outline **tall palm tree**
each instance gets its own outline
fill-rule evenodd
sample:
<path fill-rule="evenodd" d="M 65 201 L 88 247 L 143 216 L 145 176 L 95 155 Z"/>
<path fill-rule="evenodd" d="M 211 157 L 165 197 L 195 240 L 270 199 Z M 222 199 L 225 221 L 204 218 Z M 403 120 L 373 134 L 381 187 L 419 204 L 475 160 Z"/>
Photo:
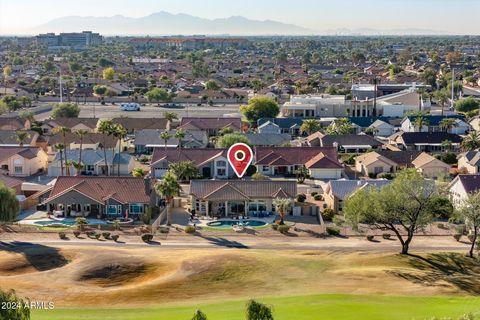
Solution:
<path fill-rule="evenodd" d="M 61 172 L 62 177 L 64 174 L 64 168 L 63 155 L 64 145 L 62 143 L 58 143 L 54 145 L 55 149 L 60 153 L 60 156 Z"/>
<path fill-rule="evenodd" d="M 169 131 L 170 131 L 171 127 L 171 124 L 173 120 L 178 119 L 178 117 L 176 113 L 172 112 L 165 112 L 164 115 L 164 117 L 167 121 L 167 125 L 166 130 Z"/>
<path fill-rule="evenodd" d="M 182 146 L 182 141 L 185 137 L 185 131 L 182 129 L 180 128 L 175 131 L 175 138 L 179 140 L 179 147 L 181 150 Z"/>
<path fill-rule="evenodd" d="M 99 121 L 97 128 L 97 131 L 102 134 L 103 138 L 103 143 L 104 159 L 104 163 L 106 170 L 106 175 L 110 175 L 110 171 L 108 166 L 106 150 L 106 136 L 111 132 L 111 128 L 113 125 L 113 121 L 109 119 Z"/>
<path fill-rule="evenodd" d="M 413 123 L 414 127 L 418 128 L 419 132 L 422 132 L 423 127 L 429 125 L 429 121 L 425 118 L 420 116 L 418 117 L 416 117 Z"/>
<path fill-rule="evenodd" d="M 434 96 L 437 101 L 437 103 L 441 105 L 441 114 L 443 117 L 444 113 L 444 108 L 447 103 L 448 103 L 449 99 L 449 94 L 444 90 L 437 90 L 434 94 Z"/>
<path fill-rule="evenodd" d="M 468 135 L 464 137 L 461 143 L 461 146 L 462 150 L 467 151 L 471 151 L 480 148 L 480 135 L 475 131 L 471 131 Z"/>
<path fill-rule="evenodd" d="M 441 130 L 447 132 L 454 128 L 458 126 L 456 119 L 452 118 L 445 118 L 441 120 L 439 124 Z"/>
<path fill-rule="evenodd" d="M 82 158 L 83 142 L 85 137 L 88 133 L 88 131 L 84 129 L 80 129 L 75 132 L 75 134 L 79 137 L 80 141 L 80 145 L 79 156 L 78 163 L 82 163 Z"/>
<path fill-rule="evenodd" d="M 67 160 L 68 162 L 66 150 L 67 152 L 66 135 L 67 133 L 71 132 L 71 129 L 63 126 L 61 126 L 53 129 L 53 133 L 62 135 L 64 148 L 63 150 L 64 154 L 64 159 L 66 171 L 66 175 L 70 175 L 69 165 L 68 167 L 67 165 Z"/>
<path fill-rule="evenodd" d="M 273 205 L 275 206 L 276 210 L 280 216 L 280 224 L 283 225 L 284 223 L 284 217 L 287 211 L 289 211 L 291 206 L 291 201 L 290 199 L 282 198 L 276 198 L 275 200 L 274 198 Z"/>
<path fill-rule="evenodd" d="M 18 142 L 20 147 L 22 147 L 26 141 L 26 140 L 30 138 L 30 134 L 29 133 L 25 131 L 20 130 L 15 132 L 16 137 L 16 141 Z"/>
<path fill-rule="evenodd" d="M 300 128 L 300 131 L 305 132 L 309 135 L 320 130 L 320 124 L 317 120 L 311 119 L 306 119 L 308 120 L 304 120 Z"/>
<path fill-rule="evenodd" d="M 76 175 L 78 176 L 82 174 L 82 171 L 84 167 L 84 164 L 80 162 L 77 162 L 72 160 L 71 163 L 73 167 L 74 167 L 76 171 Z"/>
<path fill-rule="evenodd" d="M 165 131 L 160 134 L 160 137 L 164 142 L 165 151 L 167 148 L 167 143 L 170 138 L 172 138 L 172 135 L 167 131 Z"/>
<path fill-rule="evenodd" d="M 157 194 L 165 199 L 166 204 L 167 220 L 167 225 L 171 225 L 172 221 L 171 210 L 171 203 L 175 196 L 180 196 L 182 189 L 178 182 L 178 178 L 172 173 L 167 171 L 167 172 L 163 179 L 155 184 L 154 188 Z"/>
<path fill-rule="evenodd" d="M 119 177 L 120 173 L 120 156 L 121 152 L 122 142 L 127 136 L 127 130 L 120 124 L 118 124 L 114 127 L 116 127 L 115 134 L 115 136 L 118 140 L 118 153 L 117 170 L 117 174 Z"/>

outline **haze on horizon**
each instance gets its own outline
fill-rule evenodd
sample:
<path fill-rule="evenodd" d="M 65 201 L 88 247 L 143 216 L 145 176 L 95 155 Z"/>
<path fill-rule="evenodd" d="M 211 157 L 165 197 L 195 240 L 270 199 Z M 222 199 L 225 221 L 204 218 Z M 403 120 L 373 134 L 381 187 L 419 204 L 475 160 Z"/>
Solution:
<path fill-rule="evenodd" d="M 189 0 L 176 1 L 172 0 L 86 0 L 74 2 L 58 0 L 23 0 L 0 0 L 0 35 L 34 34 L 35 27 L 46 23 L 54 19 L 69 16 L 93 16 L 98 17 L 120 15 L 137 18 L 161 11 L 169 12 L 174 14 L 183 13 L 209 19 L 226 18 L 232 16 L 240 16 L 255 20 L 272 20 L 307 28 L 317 35 L 333 30 L 344 29 L 357 30 L 361 29 L 392 30 L 405 30 L 414 29 L 431 31 L 435 33 L 475 35 L 480 34 L 480 28 L 476 19 L 480 11 L 480 0 L 365 0 L 361 1 L 349 0 L 332 1 L 328 0 L 299 0 L 294 2 L 283 0 L 245 0 L 241 1 L 213 0 L 205 0 L 201 1 Z M 53 32 L 72 31 L 74 30 L 51 30 Z"/>

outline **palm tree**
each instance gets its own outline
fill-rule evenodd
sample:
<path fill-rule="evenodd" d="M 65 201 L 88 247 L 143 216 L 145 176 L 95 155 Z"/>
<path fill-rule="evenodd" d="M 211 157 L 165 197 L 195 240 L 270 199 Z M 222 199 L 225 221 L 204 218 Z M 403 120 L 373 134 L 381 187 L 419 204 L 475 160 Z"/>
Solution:
<path fill-rule="evenodd" d="M 114 124 L 112 120 L 108 119 L 104 119 L 106 120 L 100 120 L 98 124 L 97 131 L 102 134 L 103 138 L 103 143 L 104 159 L 104 163 L 106 170 L 106 174 L 109 175 L 110 173 L 108 169 L 107 155 L 106 152 L 106 136 L 111 132 L 111 128 Z"/>
<path fill-rule="evenodd" d="M 68 167 L 67 164 L 67 160 L 68 162 L 66 150 L 67 152 L 66 135 L 67 133 L 71 132 L 71 129 L 66 127 L 61 126 L 53 129 L 53 133 L 57 134 L 61 134 L 63 138 L 63 142 L 64 150 L 63 148 L 64 155 L 64 159 L 66 171 L 66 175 L 70 175 L 69 165 Z"/>
<path fill-rule="evenodd" d="M 185 131 L 182 129 L 180 128 L 175 131 L 175 138 L 179 140 L 179 147 L 181 150 L 182 146 L 182 139 L 186 138 L 185 137 Z"/>
<path fill-rule="evenodd" d="M 164 142 L 165 151 L 167 148 L 167 143 L 170 138 L 172 138 L 172 135 L 167 131 L 165 131 L 160 134 L 160 137 Z"/>
<path fill-rule="evenodd" d="M 475 131 L 471 131 L 468 135 L 464 137 L 461 143 L 461 146 L 462 150 L 467 151 L 471 151 L 479 148 L 480 146 L 480 135 Z"/>
<path fill-rule="evenodd" d="M 118 151 L 117 170 L 117 174 L 119 177 L 120 173 L 120 156 L 121 152 L 122 142 L 127 136 L 127 130 L 120 124 L 116 124 L 115 127 L 114 135 L 118 140 Z M 113 167 L 113 163 L 112 161 L 112 165 Z"/>
<path fill-rule="evenodd" d="M 25 131 L 19 130 L 20 131 L 16 131 L 16 140 L 19 144 L 20 147 L 22 147 L 26 141 L 26 140 L 30 138 L 30 134 L 29 133 Z"/>
<path fill-rule="evenodd" d="M 132 171 L 132 176 L 135 177 L 145 177 L 147 174 L 146 170 L 142 168 L 138 167 L 139 168 L 134 168 Z"/>
<path fill-rule="evenodd" d="M 77 162 L 72 160 L 71 163 L 73 167 L 74 167 L 76 171 L 76 176 L 81 175 L 82 171 L 84 167 L 84 164 L 80 162 Z"/>
<path fill-rule="evenodd" d="M 275 206 L 276 210 L 280 216 L 280 225 L 283 225 L 284 223 L 284 217 L 286 212 L 290 210 L 291 202 L 291 200 L 290 199 L 282 198 L 276 198 L 275 200 L 274 198 L 273 205 Z"/>
<path fill-rule="evenodd" d="M 171 124 L 173 120 L 178 119 L 178 117 L 176 113 L 172 112 L 166 112 L 164 113 L 164 117 L 167 121 L 166 131 L 170 131 L 171 127 Z"/>
<path fill-rule="evenodd" d="M 75 134 L 79 137 L 80 141 L 80 145 L 79 156 L 78 163 L 82 163 L 82 158 L 83 142 L 84 138 L 88 133 L 88 131 L 84 129 L 80 129 L 75 132 Z"/>
<path fill-rule="evenodd" d="M 429 125 L 429 121 L 425 118 L 420 116 L 418 117 L 416 117 L 413 123 L 414 127 L 418 128 L 419 132 L 422 132 L 423 127 Z"/>
<path fill-rule="evenodd" d="M 164 176 L 163 180 L 156 183 L 154 187 L 157 194 L 165 199 L 166 204 L 167 218 L 167 225 L 171 225 L 172 220 L 170 207 L 171 203 L 175 196 L 180 196 L 182 189 L 178 182 L 178 178 L 172 173 L 167 171 L 166 175 Z"/>
<path fill-rule="evenodd" d="M 449 94 L 444 90 L 439 90 L 434 93 L 434 96 L 437 101 L 437 103 L 441 105 L 441 114 L 443 117 L 444 113 L 444 108 L 447 103 L 448 103 L 449 99 Z"/>
<path fill-rule="evenodd" d="M 455 118 L 445 118 L 440 121 L 439 125 L 442 131 L 448 132 L 449 131 L 455 127 L 459 126 L 458 125 Z"/>
<path fill-rule="evenodd" d="M 62 177 L 64 174 L 64 170 L 63 155 L 64 145 L 62 143 L 58 143 L 54 145 L 55 149 L 60 153 L 60 156 L 61 172 Z"/>
<path fill-rule="evenodd" d="M 305 132 L 309 135 L 320 130 L 320 124 L 317 120 L 311 119 L 306 119 L 308 120 L 304 120 L 300 128 L 300 129 L 301 132 Z"/>

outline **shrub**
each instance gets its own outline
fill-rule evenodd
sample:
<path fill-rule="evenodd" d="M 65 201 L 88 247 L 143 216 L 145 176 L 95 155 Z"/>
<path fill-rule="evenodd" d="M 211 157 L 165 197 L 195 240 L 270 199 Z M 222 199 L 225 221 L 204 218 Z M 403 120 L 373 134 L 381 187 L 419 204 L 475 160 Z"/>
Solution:
<path fill-rule="evenodd" d="M 341 226 L 343 225 L 344 221 L 344 220 L 337 216 L 334 216 L 332 220 L 332 221 L 335 225 L 340 227 Z"/>
<path fill-rule="evenodd" d="M 319 192 L 314 192 L 316 191 L 312 192 L 309 194 L 313 197 L 315 197 L 318 193 Z"/>
<path fill-rule="evenodd" d="M 63 232 L 59 232 L 59 238 L 63 240 L 67 239 L 66 234 Z"/>
<path fill-rule="evenodd" d="M 207 318 L 206 314 L 201 311 L 202 310 L 197 310 L 191 320 L 207 320 Z"/>
<path fill-rule="evenodd" d="M 89 238 L 91 238 L 95 236 L 95 231 L 87 231 L 86 234 Z"/>
<path fill-rule="evenodd" d="M 331 222 L 335 215 L 335 212 L 330 208 L 325 208 L 322 214 L 323 219 Z"/>
<path fill-rule="evenodd" d="M 378 173 L 377 178 L 382 179 L 392 180 L 394 176 L 390 173 L 388 172 L 384 172 L 379 174 Z"/>
<path fill-rule="evenodd" d="M 99 240 L 101 236 L 101 234 L 99 233 L 95 233 L 94 236 L 97 240 Z"/>
<path fill-rule="evenodd" d="M 196 228 L 193 226 L 189 226 L 191 225 L 187 226 L 186 226 L 184 230 L 185 232 L 186 233 L 191 234 L 196 232 Z"/>
<path fill-rule="evenodd" d="M 261 173 L 257 172 L 253 174 L 252 174 L 251 178 L 253 179 L 251 180 L 269 180 L 271 179 L 267 176 Z"/>
<path fill-rule="evenodd" d="M 271 224 L 272 229 L 274 230 L 278 230 L 278 224 L 276 223 L 272 223 L 274 224 Z"/>
<path fill-rule="evenodd" d="M 372 179 L 376 178 L 376 174 L 371 172 L 369 174 L 368 172 L 368 177 Z"/>
<path fill-rule="evenodd" d="M 462 236 L 462 234 L 454 234 L 453 236 L 456 241 L 460 241 L 460 240 Z"/>
<path fill-rule="evenodd" d="M 335 227 L 328 226 L 327 228 L 326 226 L 326 231 L 328 235 L 335 236 L 341 235 L 340 234 L 340 229 L 339 229 Z"/>
<path fill-rule="evenodd" d="M 458 162 L 456 154 L 452 153 L 444 153 L 434 156 L 438 159 L 446 163 L 447 164 L 454 165 L 452 164 L 457 164 Z"/>
<path fill-rule="evenodd" d="M 78 238 L 80 236 L 81 232 L 79 231 L 73 231 L 74 236 Z"/>
<path fill-rule="evenodd" d="M 367 235 L 366 238 L 368 241 L 373 241 L 374 239 L 374 235 Z"/>
<path fill-rule="evenodd" d="M 290 228 L 290 226 L 283 224 L 285 225 L 279 225 L 278 227 L 278 231 L 283 234 L 287 234 L 289 232 Z"/>
<path fill-rule="evenodd" d="M 110 232 L 103 232 L 102 235 L 105 239 L 110 239 L 110 234 L 111 236 Z"/>
<path fill-rule="evenodd" d="M 158 228 L 158 229 L 160 233 L 165 233 L 163 234 L 168 233 L 169 233 L 170 228 L 168 227 L 164 227 L 162 226 Z"/>
<path fill-rule="evenodd" d="M 318 194 L 317 194 L 313 196 L 314 200 L 319 201 L 323 200 L 323 199 L 322 195 Z"/>
<path fill-rule="evenodd" d="M 383 233 L 385 234 L 382 234 L 383 239 L 389 240 L 391 237 L 391 235 L 387 233 Z"/>
<path fill-rule="evenodd" d="M 274 319 L 272 313 L 271 308 L 264 304 L 257 302 L 253 299 L 247 302 L 246 311 L 246 320 L 272 320 Z"/>
<path fill-rule="evenodd" d="M 113 234 L 112 236 L 111 234 L 111 239 L 116 242 L 117 242 L 118 238 L 119 240 L 119 235 L 117 234 Z"/>
<path fill-rule="evenodd" d="M 298 194 L 296 198 L 296 201 L 301 203 L 305 202 L 306 198 L 306 195 L 302 193 L 300 194 Z"/>
<path fill-rule="evenodd" d="M 141 216 L 142 222 L 145 224 L 150 224 L 151 218 L 152 218 L 153 210 L 152 208 L 148 208 Z"/>
<path fill-rule="evenodd" d="M 141 239 L 146 243 L 148 243 L 152 241 L 153 239 L 153 234 L 148 233 L 144 233 L 146 234 L 141 235 Z"/>

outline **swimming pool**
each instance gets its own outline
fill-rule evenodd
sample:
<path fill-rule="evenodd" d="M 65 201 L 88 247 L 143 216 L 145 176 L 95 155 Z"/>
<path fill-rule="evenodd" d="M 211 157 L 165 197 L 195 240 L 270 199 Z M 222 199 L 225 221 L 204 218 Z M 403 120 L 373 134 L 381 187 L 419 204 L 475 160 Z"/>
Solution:
<path fill-rule="evenodd" d="M 219 221 L 215 221 L 207 223 L 207 226 L 217 228 L 230 228 L 235 225 L 242 225 L 246 227 L 258 227 L 265 226 L 267 223 L 263 221 L 257 220 L 217 220 Z"/>
<path fill-rule="evenodd" d="M 35 225 L 46 226 L 60 226 L 71 227 L 75 225 L 75 220 L 73 219 L 63 219 L 59 220 L 49 219 L 47 220 L 43 220 L 35 221 L 34 223 Z M 105 221 L 97 219 L 87 219 L 88 225 L 103 225 L 107 224 Z"/>

